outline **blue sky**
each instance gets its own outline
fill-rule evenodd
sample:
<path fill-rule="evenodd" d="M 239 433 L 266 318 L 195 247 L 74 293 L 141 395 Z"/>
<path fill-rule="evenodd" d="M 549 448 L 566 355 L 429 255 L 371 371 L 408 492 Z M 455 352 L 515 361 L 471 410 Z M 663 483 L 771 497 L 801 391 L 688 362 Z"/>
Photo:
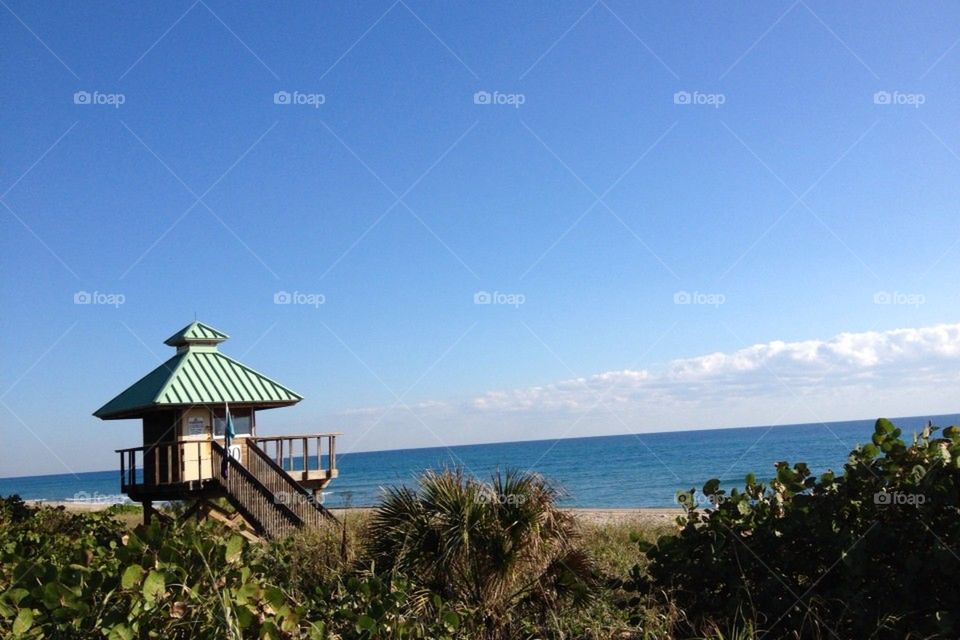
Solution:
<path fill-rule="evenodd" d="M 3 47 L 0 101 L 5 123 L 0 180 L 3 324 L 0 375 L 0 475 L 111 468 L 114 448 L 138 444 L 137 423 L 99 423 L 90 413 L 169 354 L 161 340 L 197 317 L 233 336 L 222 349 L 305 395 L 300 406 L 263 415 L 262 431 L 343 430 L 347 450 L 955 411 L 960 231 L 960 7 L 950 3 L 624 3 L 447 3 L 414 1 L 240 6 L 212 0 L 155 4 L 6 2 L 0 14 Z M 274 304 L 280 291 L 324 304 Z M 608 403 L 603 383 L 608 380 L 630 388 Z M 77 292 L 98 293 L 93 304 L 75 304 Z M 804 368 L 825 353 L 825 370 Z M 475 294 L 486 291 L 493 304 L 475 304 Z M 690 366 L 709 376 L 691 383 Z"/>

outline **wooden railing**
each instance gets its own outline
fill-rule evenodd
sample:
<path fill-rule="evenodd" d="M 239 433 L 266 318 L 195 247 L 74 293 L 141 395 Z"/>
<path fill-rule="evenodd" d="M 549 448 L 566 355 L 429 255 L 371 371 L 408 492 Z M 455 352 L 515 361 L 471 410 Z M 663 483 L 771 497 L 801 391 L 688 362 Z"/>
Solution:
<path fill-rule="evenodd" d="M 322 433 L 318 434 L 257 437 L 249 437 L 248 441 L 254 442 L 267 456 L 288 473 L 326 471 L 327 477 L 333 477 L 336 470 L 336 437 L 340 433 Z M 324 441 L 326 446 L 324 451 Z"/>
<path fill-rule="evenodd" d="M 161 486 L 208 478 L 213 475 L 214 470 L 210 456 L 210 440 L 182 440 L 181 441 L 160 443 L 152 445 L 116 450 L 120 455 L 120 471 L 121 489 L 125 491 L 129 487 L 149 485 Z"/>

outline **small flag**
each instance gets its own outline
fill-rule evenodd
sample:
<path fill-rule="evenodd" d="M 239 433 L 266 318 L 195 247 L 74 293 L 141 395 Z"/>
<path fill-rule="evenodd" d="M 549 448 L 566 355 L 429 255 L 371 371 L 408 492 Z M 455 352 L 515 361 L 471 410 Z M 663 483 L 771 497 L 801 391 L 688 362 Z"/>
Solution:
<path fill-rule="evenodd" d="M 232 440 L 236 435 L 232 417 L 230 413 L 228 404 L 225 402 L 225 419 L 224 442 L 225 455 L 223 457 L 221 470 L 221 474 L 224 478 L 228 478 L 229 469 L 230 447 L 231 449 Z"/>

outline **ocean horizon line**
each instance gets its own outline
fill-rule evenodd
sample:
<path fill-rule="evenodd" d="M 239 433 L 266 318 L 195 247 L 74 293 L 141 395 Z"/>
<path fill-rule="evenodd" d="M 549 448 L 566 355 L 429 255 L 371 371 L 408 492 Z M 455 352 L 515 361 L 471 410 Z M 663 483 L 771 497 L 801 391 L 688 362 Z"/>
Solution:
<path fill-rule="evenodd" d="M 797 428 L 861 423 L 885 417 L 895 423 L 906 420 L 912 421 L 920 418 L 934 421 L 938 418 L 951 418 L 960 416 L 960 410 L 954 413 L 922 414 L 894 417 L 879 415 L 874 417 L 794 423 L 738 425 L 712 427 L 678 428 L 670 430 L 625 432 L 568 437 L 520 439 L 504 441 L 478 442 L 457 444 L 415 447 L 354 450 L 337 453 L 339 460 L 351 455 L 416 452 L 421 454 L 452 449 L 464 449 L 515 444 L 532 445 L 542 443 L 571 442 L 631 436 L 659 436 L 675 434 L 690 434 L 761 429 Z M 116 473 L 118 468 L 108 468 L 72 472 L 9 476 L 0 476 L 1 481 L 14 481 L 20 479 L 35 479 L 88 474 Z M 951 425 L 943 424 L 935 426 L 944 427 Z"/>

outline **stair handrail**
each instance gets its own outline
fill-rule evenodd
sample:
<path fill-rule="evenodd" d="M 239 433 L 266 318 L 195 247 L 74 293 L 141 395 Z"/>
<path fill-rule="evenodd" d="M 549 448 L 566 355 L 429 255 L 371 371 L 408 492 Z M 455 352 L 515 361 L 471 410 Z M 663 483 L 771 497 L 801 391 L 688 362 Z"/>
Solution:
<path fill-rule="evenodd" d="M 316 500 L 312 493 L 305 488 L 256 444 L 248 439 L 246 444 L 248 453 L 252 453 L 276 473 L 278 477 L 282 479 L 287 487 L 294 493 L 299 495 L 302 499 L 297 501 L 296 504 L 307 503 L 313 508 L 315 512 L 324 517 L 336 520 L 332 513 Z M 304 514 L 298 512 L 298 517 L 305 522 Z"/>
<path fill-rule="evenodd" d="M 211 461 L 217 463 L 214 468 L 221 465 L 225 456 L 229 467 L 229 473 L 236 472 L 246 480 L 261 496 L 263 500 L 284 517 L 290 525 L 296 527 L 304 524 L 303 519 L 287 505 L 277 501 L 274 494 L 260 479 L 237 460 L 227 455 L 226 451 L 219 443 L 212 441 L 212 450 Z M 253 512 L 253 505 L 244 504 L 240 497 L 229 490 L 229 478 L 225 479 L 219 474 L 215 473 L 214 477 L 227 492 L 228 496 L 233 497 L 237 508 L 245 511 L 244 516 L 256 524 L 261 531 L 268 534 L 276 534 L 277 532 L 270 531 L 262 518 L 256 516 Z"/>

